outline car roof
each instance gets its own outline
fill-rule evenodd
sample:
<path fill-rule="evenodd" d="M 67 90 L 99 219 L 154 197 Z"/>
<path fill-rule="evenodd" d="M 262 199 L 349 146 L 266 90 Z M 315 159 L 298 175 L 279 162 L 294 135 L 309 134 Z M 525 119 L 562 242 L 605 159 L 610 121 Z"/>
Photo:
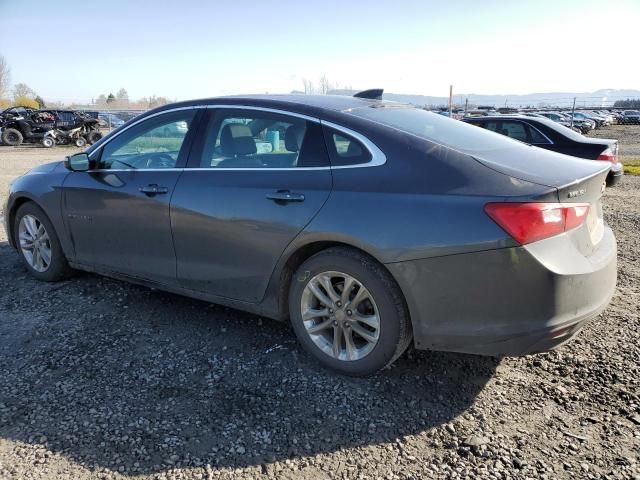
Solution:
<path fill-rule="evenodd" d="M 216 97 L 192 100 L 170 104 L 159 108 L 155 111 L 175 108 L 182 106 L 209 105 L 254 106 L 284 110 L 306 114 L 315 115 L 325 112 L 346 112 L 350 110 L 364 107 L 383 108 L 387 106 L 403 106 L 412 107 L 397 102 L 359 98 L 351 96 L 339 95 L 269 94 L 263 95 L 240 95 Z"/>

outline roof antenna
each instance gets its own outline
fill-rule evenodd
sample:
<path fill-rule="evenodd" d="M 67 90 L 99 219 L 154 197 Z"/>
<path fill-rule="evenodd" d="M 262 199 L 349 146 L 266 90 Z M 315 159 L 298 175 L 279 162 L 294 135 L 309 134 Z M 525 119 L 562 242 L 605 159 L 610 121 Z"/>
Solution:
<path fill-rule="evenodd" d="M 382 100 L 383 90 L 384 89 L 369 89 L 367 90 L 361 91 L 353 95 L 353 97 L 366 99 L 377 100 Z"/>

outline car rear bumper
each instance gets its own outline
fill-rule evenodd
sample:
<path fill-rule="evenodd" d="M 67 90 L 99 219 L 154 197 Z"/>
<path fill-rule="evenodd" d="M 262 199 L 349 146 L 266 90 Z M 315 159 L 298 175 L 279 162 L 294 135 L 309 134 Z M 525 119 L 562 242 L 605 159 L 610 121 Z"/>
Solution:
<path fill-rule="evenodd" d="M 618 162 L 613 165 L 609 173 L 606 180 L 608 186 L 613 186 L 619 183 L 624 174 L 624 168 L 622 163 Z"/>
<path fill-rule="evenodd" d="M 596 252 L 589 257 L 570 251 L 572 247 L 562 235 L 523 247 L 516 247 L 389 264 L 387 266 L 402 288 L 410 310 L 416 348 L 459 352 L 486 355 L 519 355 L 551 350 L 566 342 L 576 335 L 585 324 L 605 309 L 614 293 L 616 281 L 616 243 L 611 229 L 607 228 Z"/>

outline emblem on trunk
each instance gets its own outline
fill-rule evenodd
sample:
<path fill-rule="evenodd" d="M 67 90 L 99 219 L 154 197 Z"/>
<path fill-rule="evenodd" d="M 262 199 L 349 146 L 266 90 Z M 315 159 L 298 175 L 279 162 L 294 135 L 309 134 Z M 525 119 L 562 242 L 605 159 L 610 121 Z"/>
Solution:
<path fill-rule="evenodd" d="M 569 191 L 568 194 L 568 198 L 573 198 L 587 194 L 586 193 L 586 189 L 578 189 L 580 190 Z"/>

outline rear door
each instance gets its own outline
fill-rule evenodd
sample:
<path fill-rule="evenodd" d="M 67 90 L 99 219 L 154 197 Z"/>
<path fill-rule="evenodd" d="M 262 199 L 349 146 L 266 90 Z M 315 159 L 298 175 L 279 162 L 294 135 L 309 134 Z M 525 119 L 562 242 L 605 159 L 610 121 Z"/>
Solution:
<path fill-rule="evenodd" d="M 319 211 L 329 196 L 332 184 L 331 170 L 320 124 L 314 119 L 285 113 L 244 108 L 209 109 L 185 171 L 178 181 L 171 203 L 171 219 L 177 259 L 177 276 L 182 286 L 198 291 L 232 299 L 255 303 L 262 299 L 275 265 L 285 248 Z"/>

